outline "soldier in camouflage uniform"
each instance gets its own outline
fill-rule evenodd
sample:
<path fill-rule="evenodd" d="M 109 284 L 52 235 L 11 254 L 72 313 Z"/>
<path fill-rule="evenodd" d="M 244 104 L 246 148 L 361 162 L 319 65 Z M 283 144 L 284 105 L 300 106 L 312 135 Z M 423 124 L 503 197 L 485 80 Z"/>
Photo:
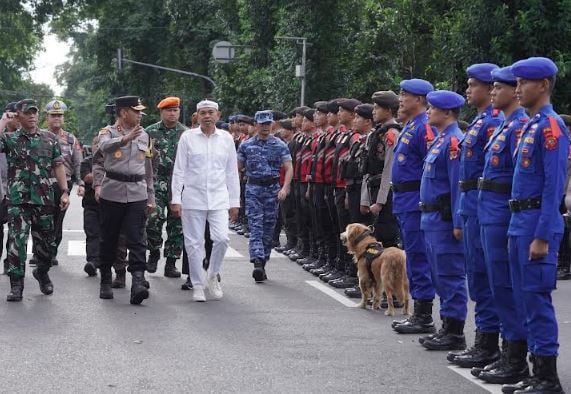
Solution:
<path fill-rule="evenodd" d="M 269 259 L 272 248 L 272 236 L 277 217 L 278 201 L 284 201 L 290 190 L 290 183 L 293 175 L 292 160 L 287 144 L 270 134 L 273 117 L 272 111 L 258 111 L 254 117 L 257 124 L 257 135 L 241 144 L 237 154 L 239 170 L 245 168 L 245 172 L 248 179 L 245 191 L 246 215 L 249 221 L 250 233 L 249 248 L 250 260 L 254 265 L 252 276 L 256 282 L 261 282 L 267 279 L 265 268 L 266 263 Z M 279 187 L 279 174 L 282 164 L 286 170 L 283 188 Z"/>
<path fill-rule="evenodd" d="M 69 206 L 69 199 L 65 171 L 58 142 L 53 134 L 38 128 L 38 107 L 34 100 L 26 99 L 17 104 L 17 115 L 21 128 L 9 135 L 3 133 L 7 120 L 4 115 L 0 121 L 0 150 L 6 154 L 8 165 L 8 182 L 7 199 L 9 203 L 8 212 L 8 231 L 9 247 L 7 259 L 11 286 L 11 290 L 7 297 L 7 301 L 22 301 L 28 236 L 31 227 L 32 237 L 37 246 L 37 265 L 32 274 L 38 280 L 41 292 L 48 295 L 53 293 L 53 285 L 48 274 L 52 259 L 55 255 L 54 240 L 54 196 L 50 178 L 52 170 L 56 177 L 61 193 L 59 204 L 63 211 Z"/>
<path fill-rule="evenodd" d="M 164 276 L 174 278 L 182 276 L 175 266 L 176 259 L 180 258 L 183 244 L 182 225 L 180 218 L 176 218 L 169 214 L 170 185 L 177 144 L 181 134 L 187 128 L 179 121 L 180 111 L 180 99 L 176 97 L 167 97 L 159 103 L 157 107 L 160 111 L 161 121 L 146 128 L 147 132 L 154 143 L 154 147 L 159 153 L 158 171 L 155 175 L 154 185 L 156 202 L 156 209 L 149 217 L 147 225 L 147 247 L 150 252 L 146 270 L 151 273 L 155 272 L 157 268 L 157 263 L 160 257 L 160 249 L 163 243 L 162 236 L 162 230 L 166 220 L 167 241 L 165 241 L 164 256 L 166 260 Z"/>

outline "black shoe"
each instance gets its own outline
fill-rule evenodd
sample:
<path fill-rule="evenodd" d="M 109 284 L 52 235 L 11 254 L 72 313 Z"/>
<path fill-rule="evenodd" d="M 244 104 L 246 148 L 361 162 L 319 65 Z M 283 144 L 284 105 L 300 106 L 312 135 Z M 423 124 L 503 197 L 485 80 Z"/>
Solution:
<path fill-rule="evenodd" d="M 333 269 L 333 270 L 325 274 L 319 276 L 319 279 L 323 281 L 324 282 L 328 283 L 331 281 L 342 278 L 344 274 L 336 269 Z"/>
<path fill-rule="evenodd" d="M 242 227 L 240 227 L 240 228 L 236 230 L 236 233 L 239 235 L 244 235 L 245 231 L 246 230 Z"/>
<path fill-rule="evenodd" d="M 326 264 L 324 261 L 318 260 L 312 263 L 306 264 L 302 266 L 303 269 L 309 272 L 312 270 L 318 269 L 322 267 Z"/>
<path fill-rule="evenodd" d="M 126 286 L 126 271 L 127 270 L 123 269 L 122 270 L 116 271 L 116 276 L 111 285 L 112 288 L 125 288 Z"/>
<path fill-rule="evenodd" d="M 357 283 L 355 286 L 345 289 L 344 293 L 347 297 L 352 298 L 362 298 L 362 296 L 361 291 Z"/>
<path fill-rule="evenodd" d="M 272 247 L 273 249 L 280 248 L 282 247 L 279 240 L 277 241 L 273 241 L 272 243 Z"/>
<path fill-rule="evenodd" d="M 130 299 L 130 303 L 134 305 L 141 304 L 143 300 L 147 299 L 149 297 L 149 293 L 148 289 L 144 285 L 145 278 L 144 275 L 144 271 L 136 271 L 131 273 L 132 277 L 131 294 Z"/>
<path fill-rule="evenodd" d="M 181 276 L 181 272 L 177 270 L 175 263 L 176 259 L 170 257 L 166 260 L 164 272 L 164 276 L 170 278 L 180 278 Z"/>
<path fill-rule="evenodd" d="M 50 295 L 53 293 L 54 287 L 53 289 L 53 284 L 50 279 L 47 271 L 38 271 L 38 267 L 32 271 L 33 276 L 39 283 L 41 292 L 46 295 Z"/>
<path fill-rule="evenodd" d="M 146 268 L 147 272 L 151 273 L 155 273 L 157 269 L 157 265 L 160 258 L 160 250 L 152 250 L 150 252 L 148 260 L 146 264 Z"/>
<path fill-rule="evenodd" d="M 320 276 L 330 272 L 334 269 L 333 265 L 332 265 L 328 263 L 325 264 L 319 268 L 314 269 L 309 272 L 315 276 Z"/>
<path fill-rule="evenodd" d="M 24 277 L 16 277 L 11 275 L 10 278 L 11 291 L 7 296 L 7 302 L 17 302 L 22 301 L 23 297 L 24 281 Z"/>
<path fill-rule="evenodd" d="M 100 293 L 99 297 L 102 299 L 113 299 L 112 280 L 112 275 L 110 267 L 106 268 L 100 269 L 100 274 L 101 278 L 100 285 Z"/>
<path fill-rule="evenodd" d="M 190 275 L 188 275 L 187 280 L 181 286 L 181 290 L 189 290 L 193 289 L 193 285 L 191 281 Z"/>
<path fill-rule="evenodd" d="M 252 277 L 253 277 L 256 283 L 260 283 L 267 279 L 264 266 L 266 265 L 261 261 L 257 259 L 254 263 L 254 269 L 252 273 Z"/>
<path fill-rule="evenodd" d="M 37 266 L 37 259 L 34 257 L 36 256 L 32 257 L 29 261 L 29 265 L 32 266 Z"/>
<path fill-rule="evenodd" d="M 514 391 L 515 394 L 527 394 L 534 393 L 532 394 L 555 393 L 564 393 L 560 383 L 557 371 L 557 356 L 551 356 L 547 357 L 539 356 L 535 356 L 535 367 L 536 373 L 534 374 L 534 378 L 525 389 Z"/>
<path fill-rule="evenodd" d="M 393 322 L 392 327 L 397 333 L 404 334 L 428 334 L 435 333 L 436 330 L 432 316 L 432 301 L 425 301 L 415 300 L 413 315 L 404 321 L 397 321 Z"/>
<path fill-rule="evenodd" d="M 52 266 L 57 266 L 59 265 L 59 261 L 58 260 L 54 258 L 53 260 L 52 258 L 51 265 Z"/>
<path fill-rule="evenodd" d="M 571 278 L 571 273 L 569 269 L 569 267 L 563 267 L 557 270 L 557 280 L 570 280 Z"/>
<path fill-rule="evenodd" d="M 455 358 L 460 356 L 469 355 L 473 354 L 475 352 L 481 348 L 481 344 L 482 334 L 477 328 L 475 337 L 474 346 L 473 346 L 462 351 L 458 351 L 450 352 L 447 355 L 447 361 L 452 362 L 454 362 Z M 488 363 L 489 364 L 484 364 L 484 366 L 490 364 Z M 495 361 L 494 359 L 492 362 Z"/>
<path fill-rule="evenodd" d="M 504 384 L 501 389 L 503 394 L 512 394 L 518 391 L 522 392 L 520 391 L 527 389 L 527 387 L 534 385 L 536 381 L 536 377 L 532 376 L 514 384 Z M 561 390 L 560 393 L 564 393 Z"/>
<path fill-rule="evenodd" d="M 337 280 L 332 281 L 328 282 L 329 285 L 335 288 L 344 289 L 348 289 L 357 286 L 358 288 L 358 280 L 357 278 L 345 275 L 345 276 Z"/>
<path fill-rule="evenodd" d="M 442 336 L 437 336 L 431 339 L 427 339 L 423 341 L 422 346 L 429 350 L 434 350 L 438 351 L 447 350 L 462 350 L 466 348 L 466 344 L 465 337 L 463 333 L 464 325 L 464 321 L 451 318 L 446 318 L 446 322 L 447 322 L 445 331 Z"/>
<path fill-rule="evenodd" d="M 307 256 L 296 260 L 296 263 L 301 266 L 308 264 L 311 264 L 317 261 L 317 260 L 309 256 Z"/>
<path fill-rule="evenodd" d="M 508 342 L 507 354 L 505 362 L 498 368 L 490 370 L 484 370 L 479 374 L 478 378 L 488 383 L 497 384 L 513 384 L 523 380 L 529 377 L 529 370 L 526 358 L 527 354 L 527 343 L 524 341 L 519 341 L 517 342 Z"/>
<path fill-rule="evenodd" d="M 296 262 L 297 262 L 297 260 L 305 258 L 305 257 L 303 254 L 299 253 L 298 252 L 294 250 L 292 253 L 288 254 L 288 257 L 291 261 Z"/>
<path fill-rule="evenodd" d="M 275 251 L 281 254 L 282 254 L 287 250 L 288 250 L 287 246 L 285 245 L 283 246 L 279 246 L 274 248 Z"/>
<path fill-rule="evenodd" d="M 97 268 L 93 262 L 88 261 L 84 266 L 84 272 L 86 272 L 89 277 L 93 277 L 97 276 Z"/>
<path fill-rule="evenodd" d="M 250 237 L 250 233 L 248 232 L 244 232 L 243 236 L 246 238 L 249 238 Z"/>
<path fill-rule="evenodd" d="M 500 359 L 500 351 L 498 345 L 498 339 L 499 333 L 481 333 L 479 343 L 475 343 L 474 347 L 473 347 L 461 354 L 456 355 L 451 361 L 455 364 L 462 368 L 484 367 Z"/>

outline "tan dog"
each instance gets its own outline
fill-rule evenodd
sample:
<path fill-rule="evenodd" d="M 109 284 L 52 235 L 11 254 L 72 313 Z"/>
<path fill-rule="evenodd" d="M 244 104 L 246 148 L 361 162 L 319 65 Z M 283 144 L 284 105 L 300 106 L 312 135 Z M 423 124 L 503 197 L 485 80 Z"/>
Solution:
<path fill-rule="evenodd" d="M 362 293 L 361 308 L 366 309 L 368 300 L 373 292 L 373 309 L 379 309 L 383 289 L 387 295 L 388 309 L 384 314 L 394 316 L 393 293 L 403 305 L 403 315 L 409 315 L 409 284 L 406 272 L 406 257 L 404 251 L 395 247 L 389 247 L 383 251 L 380 243 L 375 239 L 370 228 L 358 223 L 348 224 L 345 232 L 341 234 L 341 239 L 346 245 L 349 253 L 353 254 L 355 264 L 357 264 L 359 284 Z M 369 257 L 370 267 L 367 261 Z"/>

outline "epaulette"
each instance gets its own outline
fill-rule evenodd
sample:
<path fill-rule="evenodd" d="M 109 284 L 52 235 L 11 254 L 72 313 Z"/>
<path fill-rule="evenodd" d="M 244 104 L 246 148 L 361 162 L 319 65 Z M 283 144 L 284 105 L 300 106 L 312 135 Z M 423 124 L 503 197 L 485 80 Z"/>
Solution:
<path fill-rule="evenodd" d="M 457 137 L 455 136 L 451 136 L 450 141 L 449 154 L 450 152 L 450 160 L 454 160 L 458 158 L 459 148 L 459 141 Z"/>
<path fill-rule="evenodd" d="M 550 127 L 543 128 L 544 141 L 544 145 L 545 149 L 549 150 L 553 150 L 557 148 L 558 144 L 558 140 L 562 133 L 556 118 L 552 116 L 548 116 L 548 119 Z"/>

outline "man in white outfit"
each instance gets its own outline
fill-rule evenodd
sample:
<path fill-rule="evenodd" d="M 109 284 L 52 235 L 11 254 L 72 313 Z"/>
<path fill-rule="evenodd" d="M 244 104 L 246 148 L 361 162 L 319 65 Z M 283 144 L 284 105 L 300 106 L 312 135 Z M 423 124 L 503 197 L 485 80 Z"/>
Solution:
<path fill-rule="evenodd" d="M 217 275 L 220 271 L 225 254 L 229 244 L 228 227 L 228 219 L 236 220 L 240 204 L 240 190 L 236 151 L 232 136 L 228 132 L 216 128 L 215 124 L 220 118 L 218 103 L 208 100 L 203 100 L 197 104 L 197 110 L 199 127 L 185 131 L 179 141 L 172 177 L 172 190 L 171 211 L 173 215 L 182 218 L 185 247 L 188 255 L 191 277 L 194 286 L 193 297 L 194 301 L 202 302 L 206 301 L 204 289 L 208 288 L 211 298 L 221 299 L 223 294 Z M 213 247 L 208 272 L 204 272 L 202 263 L 205 256 L 204 237 L 206 221 L 208 220 Z"/>

